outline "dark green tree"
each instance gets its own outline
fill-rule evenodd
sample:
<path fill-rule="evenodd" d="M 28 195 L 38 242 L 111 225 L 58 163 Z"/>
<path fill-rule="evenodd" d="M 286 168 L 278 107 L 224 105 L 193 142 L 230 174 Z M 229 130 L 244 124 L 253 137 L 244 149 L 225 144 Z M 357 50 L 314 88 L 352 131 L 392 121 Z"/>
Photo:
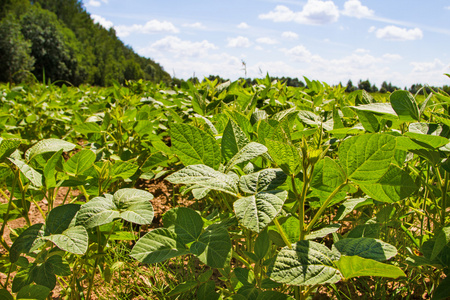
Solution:
<path fill-rule="evenodd" d="M 23 80 L 33 70 L 34 58 L 30 56 L 31 52 L 31 43 L 25 40 L 20 30 L 20 25 L 12 14 L 0 21 L 0 81 L 6 82 L 19 81 Z"/>

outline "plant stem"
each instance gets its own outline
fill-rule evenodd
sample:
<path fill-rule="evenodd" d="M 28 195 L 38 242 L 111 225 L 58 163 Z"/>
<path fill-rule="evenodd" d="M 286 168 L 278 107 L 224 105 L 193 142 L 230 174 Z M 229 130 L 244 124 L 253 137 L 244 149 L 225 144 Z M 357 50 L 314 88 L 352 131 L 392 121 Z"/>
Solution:
<path fill-rule="evenodd" d="M 4 230 L 8 221 L 10 211 L 13 204 L 13 198 L 16 182 L 17 184 L 17 179 L 20 174 L 19 175 L 19 170 L 18 168 L 15 172 L 12 168 L 12 166 L 10 166 L 12 170 L 15 175 L 13 181 L 11 190 L 10 195 L 10 199 L 9 199 L 6 213 L 4 214 L 2 226 L 0 230 L 1 242 L 5 248 L 9 253 L 10 248 L 7 244 L 3 237 Z"/>
<path fill-rule="evenodd" d="M 321 216 L 322 214 L 328 206 L 331 201 L 334 197 L 343 187 L 347 185 L 347 181 L 346 181 L 342 183 L 328 196 L 328 197 L 324 203 L 322 205 L 309 224 L 306 229 L 306 233 L 309 233 L 312 229 L 315 224 Z"/>
<path fill-rule="evenodd" d="M 275 218 L 273 221 L 277 228 L 283 240 L 287 246 L 291 249 L 292 249 L 292 246 L 283 229 L 278 221 L 279 220 Z"/>

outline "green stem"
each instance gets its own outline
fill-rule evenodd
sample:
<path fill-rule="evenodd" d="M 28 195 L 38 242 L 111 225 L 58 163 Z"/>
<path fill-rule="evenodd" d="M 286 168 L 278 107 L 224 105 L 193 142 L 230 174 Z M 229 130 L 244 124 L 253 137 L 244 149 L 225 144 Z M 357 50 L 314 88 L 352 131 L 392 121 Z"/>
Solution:
<path fill-rule="evenodd" d="M 292 249 L 292 246 L 284 231 L 279 222 L 276 218 L 273 221 L 277 228 L 283 240 L 287 246 L 291 249 Z"/>
<path fill-rule="evenodd" d="M 8 220 L 10 211 L 13 204 L 13 198 L 16 182 L 17 184 L 17 179 L 20 174 L 19 173 L 19 169 L 15 170 L 17 171 L 12 170 L 15 175 L 13 181 L 13 183 L 10 194 L 10 198 L 8 202 L 7 210 L 3 218 L 3 221 L 2 226 L 0 230 L 1 242 L 2 244 L 5 248 L 9 252 L 10 247 L 7 245 L 3 237 L 4 231 L 5 228 Z"/>
<path fill-rule="evenodd" d="M 71 190 L 71 187 L 69 187 L 67 192 L 63 200 L 62 205 L 64 205 Z"/>
<path fill-rule="evenodd" d="M 328 196 L 328 197 L 324 203 L 322 205 L 309 224 L 306 229 L 306 233 L 308 233 L 311 231 L 315 224 L 321 216 L 322 214 L 328 206 L 329 204 L 335 196 L 343 187 L 347 185 L 347 181 L 346 181 L 342 183 Z"/>
<path fill-rule="evenodd" d="M 444 183 L 442 187 L 442 198 L 441 217 L 441 225 L 444 226 L 445 226 L 445 219 L 446 209 L 447 195 L 449 179 L 448 173 L 449 172 L 445 171 L 444 179 Z"/>

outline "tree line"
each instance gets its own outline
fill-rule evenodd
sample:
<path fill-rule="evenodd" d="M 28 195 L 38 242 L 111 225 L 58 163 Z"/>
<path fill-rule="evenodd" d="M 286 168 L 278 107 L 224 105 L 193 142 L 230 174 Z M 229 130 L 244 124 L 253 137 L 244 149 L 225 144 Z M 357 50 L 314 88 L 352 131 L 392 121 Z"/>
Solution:
<path fill-rule="evenodd" d="M 128 80 L 136 80 L 141 79 L 159 82 L 170 82 L 170 76 L 159 64 L 148 58 L 142 57 L 135 53 L 131 47 L 125 45 L 117 37 L 113 28 L 108 30 L 93 21 L 80 0 L 0 0 L 0 82 L 21 82 L 31 75 L 40 81 L 65 81 L 76 86 L 83 83 L 102 86 L 109 85 L 114 81 L 122 83 Z"/>

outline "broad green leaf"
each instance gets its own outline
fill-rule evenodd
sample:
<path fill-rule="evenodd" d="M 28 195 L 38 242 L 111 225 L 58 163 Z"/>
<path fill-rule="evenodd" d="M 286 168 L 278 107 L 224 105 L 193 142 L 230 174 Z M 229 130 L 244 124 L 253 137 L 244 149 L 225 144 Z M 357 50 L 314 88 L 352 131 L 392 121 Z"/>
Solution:
<path fill-rule="evenodd" d="M 364 276 L 378 276 L 383 277 L 394 278 L 405 277 L 405 274 L 399 267 L 383 263 L 370 259 L 363 258 L 359 256 L 341 256 L 339 260 L 335 262 L 343 276 L 343 277 L 347 279 L 355 277 Z"/>
<path fill-rule="evenodd" d="M 77 213 L 80 209 L 80 205 L 76 204 L 65 204 L 67 205 L 58 206 L 51 210 L 46 219 L 45 228 L 46 235 L 53 234 L 60 234 L 70 227 L 70 225 L 74 223 L 74 219 Z"/>
<path fill-rule="evenodd" d="M 42 140 L 40 141 L 30 148 L 25 152 L 25 157 L 26 161 L 30 161 L 36 156 L 44 153 L 51 152 L 56 152 L 60 150 L 61 148 L 65 152 L 73 150 L 76 146 L 75 144 L 62 140 L 58 139 L 50 138 L 52 139 L 48 139 Z"/>
<path fill-rule="evenodd" d="M 81 151 L 72 156 L 71 158 L 64 163 L 64 170 L 71 175 L 76 176 L 83 173 L 85 171 L 93 165 L 95 161 L 96 157 L 95 153 L 93 151 L 89 150 L 81 150 Z"/>
<path fill-rule="evenodd" d="M 274 291 L 265 291 L 261 293 L 260 293 L 257 298 L 256 300 L 295 300 L 291 296 L 284 294 L 280 292 Z"/>
<path fill-rule="evenodd" d="M 213 268 L 223 268 L 229 265 L 231 257 L 232 251 L 232 247 L 231 240 L 228 233 L 227 229 L 223 227 L 217 227 L 213 229 L 206 229 L 200 236 L 197 241 L 192 244 L 190 248 L 190 252 L 197 256 L 202 262 L 209 266 Z"/>
<path fill-rule="evenodd" d="M 88 247 L 89 239 L 88 234 L 86 230 L 83 226 L 75 226 L 67 229 L 60 234 L 54 234 L 47 236 L 42 237 L 43 239 L 48 240 L 52 242 L 59 248 L 67 252 L 81 255 L 86 253 Z"/>
<path fill-rule="evenodd" d="M 250 270 L 245 268 L 235 268 L 234 271 L 233 271 L 237 279 L 244 285 L 255 285 L 256 281 L 255 282 L 255 277 L 253 271 Z"/>
<path fill-rule="evenodd" d="M 20 290 L 26 286 L 31 284 L 33 281 L 33 269 L 35 268 L 35 264 L 33 265 L 25 268 L 21 268 L 14 277 L 11 288 L 12 293 L 16 293 Z"/>
<path fill-rule="evenodd" d="M 354 210 L 357 205 L 366 201 L 368 200 L 365 198 L 353 198 L 345 201 L 340 205 L 337 212 L 336 213 L 335 220 L 339 221 L 343 219 L 347 216 L 347 214 Z"/>
<path fill-rule="evenodd" d="M 198 282 L 194 280 L 189 280 L 182 283 L 178 284 L 165 296 L 170 297 L 183 293 L 188 292 L 194 289 L 198 284 Z"/>
<path fill-rule="evenodd" d="M 196 296 L 198 300 L 215 300 L 219 299 L 220 295 L 215 292 L 215 283 L 212 279 L 208 281 L 199 286 Z"/>
<path fill-rule="evenodd" d="M 269 236 L 267 230 L 264 230 L 259 233 L 257 238 L 256 239 L 254 248 L 254 252 L 258 259 L 263 259 L 267 253 L 271 245 L 269 238 Z"/>
<path fill-rule="evenodd" d="M 19 259 L 21 253 L 28 253 L 34 251 L 46 243 L 42 238 L 44 234 L 43 224 L 39 224 L 35 224 L 31 226 L 21 233 L 19 237 L 15 240 L 11 247 L 10 252 L 10 261 L 14 263 Z"/>
<path fill-rule="evenodd" d="M 14 300 L 13 296 L 5 289 L 0 289 L 0 299 L 7 300 Z"/>
<path fill-rule="evenodd" d="M 329 225 L 324 227 L 318 230 L 313 231 L 306 235 L 305 238 L 305 239 L 309 240 L 313 240 L 318 238 L 322 238 L 329 234 L 336 232 L 340 227 L 342 225 L 338 224 L 331 224 Z"/>
<path fill-rule="evenodd" d="M 356 136 L 343 141 L 339 149 L 339 157 L 341 165 L 348 178 L 356 183 L 361 184 L 375 183 L 386 173 L 394 157 L 396 144 L 395 137 L 384 134 L 365 134 L 360 136 Z"/>
<path fill-rule="evenodd" d="M 77 225 L 82 225 L 88 229 L 105 224 L 111 223 L 114 219 L 119 218 L 119 212 L 116 206 L 113 202 L 111 197 L 95 197 L 88 202 L 82 205 L 77 215 Z"/>
<path fill-rule="evenodd" d="M 238 193 L 237 183 L 233 177 L 215 170 L 205 165 L 190 165 L 172 174 L 165 179 L 172 183 L 177 184 L 196 185 L 214 190 L 220 191 L 236 196 Z"/>
<path fill-rule="evenodd" d="M 101 133 L 102 129 L 97 123 L 93 122 L 87 122 L 83 123 L 76 125 L 73 127 L 75 131 L 85 135 L 87 135 L 90 133 Z"/>
<path fill-rule="evenodd" d="M 298 149 L 293 145 L 277 141 L 269 140 L 265 140 L 268 151 L 270 155 L 278 166 L 288 175 L 296 175 L 300 171 L 301 167 L 301 158 Z"/>
<path fill-rule="evenodd" d="M 72 274 L 72 272 L 69 263 L 62 258 L 62 257 L 58 255 L 54 255 L 47 258 L 46 262 L 47 264 L 51 264 L 54 274 L 61 276 L 68 276 Z"/>
<path fill-rule="evenodd" d="M 408 132 L 404 135 L 416 141 L 419 141 L 420 143 L 424 143 L 434 148 L 438 148 L 443 146 L 449 143 L 449 139 L 441 136 L 423 134 L 419 133 Z"/>
<path fill-rule="evenodd" d="M 206 165 L 214 169 L 218 169 L 221 159 L 220 149 L 214 137 L 207 132 L 191 125 L 175 123 L 171 125 L 171 138 L 173 151 L 178 156 L 185 166 L 191 165 L 202 164 Z"/>
<path fill-rule="evenodd" d="M 256 300 L 261 291 L 254 285 L 245 285 L 238 289 L 236 296 L 234 294 L 233 300 L 247 299 L 248 300 Z M 237 296 L 242 296 L 242 299 L 241 297 L 237 298 L 235 297 Z"/>
<path fill-rule="evenodd" d="M 30 166 L 24 162 L 20 160 L 16 159 L 9 157 L 11 158 L 8 158 L 13 164 L 17 166 L 24 176 L 36 187 L 42 187 L 43 185 L 43 178 L 42 174 L 38 172 Z"/>
<path fill-rule="evenodd" d="M 268 151 L 267 150 L 266 146 L 263 145 L 255 142 L 250 142 L 239 150 L 228 162 L 226 166 L 225 172 L 226 172 L 232 169 L 232 167 L 238 164 L 243 162 L 248 161 L 261 155 Z"/>
<path fill-rule="evenodd" d="M 31 278 L 36 284 L 44 286 L 50 289 L 51 290 L 53 290 L 56 285 L 56 276 L 53 271 L 52 265 L 50 263 L 44 262 L 43 264 L 36 266 L 33 270 L 31 274 Z"/>
<path fill-rule="evenodd" d="M 6 139 L 0 138 L 0 162 L 4 160 L 6 157 L 10 156 L 13 152 L 17 150 L 21 143 L 19 139 Z"/>
<path fill-rule="evenodd" d="M 372 104 L 367 104 L 355 106 L 348 106 L 351 108 L 355 110 L 368 112 L 375 113 L 381 115 L 382 115 L 386 118 L 392 118 L 397 117 L 397 115 L 395 111 L 389 103 L 370 103 Z"/>
<path fill-rule="evenodd" d="M 166 212 L 163 216 L 163 221 L 164 227 L 173 230 L 184 244 L 190 243 L 196 240 L 200 235 L 202 231 L 203 225 L 203 221 L 201 216 L 195 211 L 189 208 L 181 207 L 177 207 Z"/>
<path fill-rule="evenodd" d="M 50 293 L 51 291 L 48 287 L 40 285 L 28 285 L 19 290 L 16 299 L 19 300 L 45 300 Z"/>
<path fill-rule="evenodd" d="M 113 201 L 119 213 L 119 217 L 129 222 L 138 224 L 140 225 L 149 224 L 152 222 L 154 214 L 152 205 L 150 201 L 153 199 L 153 195 L 146 191 L 137 189 L 129 188 L 121 189 L 114 193 Z"/>
<path fill-rule="evenodd" d="M 127 179 L 131 177 L 135 174 L 139 167 L 139 166 L 133 163 L 125 161 L 117 161 L 112 165 L 110 177 L 114 178 L 118 178 Z"/>
<path fill-rule="evenodd" d="M 377 118 L 373 113 L 365 111 L 362 111 L 356 110 L 356 114 L 358 115 L 359 120 L 363 126 L 366 131 L 372 133 L 379 132 L 380 130 L 380 124 Z"/>
<path fill-rule="evenodd" d="M 151 231 L 138 240 L 131 251 L 130 256 L 143 263 L 150 264 L 161 262 L 173 257 L 174 257 L 190 253 L 189 252 L 185 245 L 180 240 L 174 231 L 166 228 L 158 228 Z"/>
<path fill-rule="evenodd" d="M 346 181 L 346 176 L 341 167 L 334 160 L 329 157 L 325 157 L 325 158 L 319 161 L 315 166 L 311 181 L 311 186 L 312 188 L 328 192 L 332 192 L 340 185 Z"/>
<path fill-rule="evenodd" d="M 56 186 L 55 169 L 58 162 L 60 161 L 63 150 L 64 149 L 60 149 L 58 152 L 54 153 L 50 159 L 47 162 L 44 168 L 45 186 L 46 184 L 47 189 L 53 188 Z"/>
<path fill-rule="evenodd" d="M 448 299 L 449 296 L 450 298 L 450 276 L 446 275 L 448 276 L 440 282 L 440 283 L 435 290 L 433 294 L 431 299 L 434 300 Z"/>
<path fill-rule="evenodd" d="M 258 233 L 268 226 L 280 212 L 287 197 L 287 191 L 271 191 L 267 192 L 261 192 L 254 195 L 242 198 L 234 202 L 234 208 L 236 216 L 240 224 L 246 228 Z"/>
<path fill-rule="evenodd" d="M 332 245 L 342 254 L 340 255 L 352 256 L 356 255 L 364 258 L 371 259 L 378 261 L 385 261 L 397 255 L 397 249 L 393 245 L 389 244 L 377 239 L 363 237 L 361 238 L 348 238 L 342 239 Z"/>
<path fill-rule="evenodd" d="M 247 175 L 241 176 L 239 182 L 239 186 L 242 191 L 246 193 L 253 194 L 263 191 L 268 190 L 272 190 L 276 188 L 280 185 L 284 183 L 287 177 L 285 173 L 280 169 L 272 169 L 264 169 L 258 172 L 252 173 Z"/>
<path fill-rule="evenodd" d="M 292 245 L 292 249 L 285 247 L 279 252 L 269 270 L 269 276 L 271 280 L 281 283 L 298 286 L 305 286 L 330 283 L 335 283 L 339 281 L 341 276 L 339 270 L 335 268 L 333 261 L 337 260 L 339 257 L 324 245 L 311 241 L 300 241 Z"/>
<path fill-rule="evenodd" d="M 223 159 L 227 162 L 231 160 L 235 155 L 239 153 L 240 150 L 250 142 L 244 132 L 234 121 L 230 119 L 223 133 L 221 145 L 221 150 Z"/>
<path fill-rule="evenodd" d="M 375 183 L 364 184 L 360 184 L 360 188 L 368 195 L 374 199 L 379 201 L 384 202 L 390 203 L 399 201 L 409 196 L 418 189 L 413 179 L 403 170 L 393 165 L 391 165 L 386 173 Z"/>
<path fill-rule="evenodd" d="M 449 226 L 442 228 L 442 229 L 438 235 L 437 235 L 431 255 L 430 259 L 432 260 L 436 258 L 438 255 L 450 241 L 450 226 Z"/>
<path fill-rule="evenodd" d="M 417 105 L 416 101 L 413 96 L 410 92 L 401 90 L 397 90 L 390 95 L 390 102 L 393 109 L 394 109 L 400 120 L 409 121 L 415 121 L 413 120 L 420 121 L 419 109 Z"/>

